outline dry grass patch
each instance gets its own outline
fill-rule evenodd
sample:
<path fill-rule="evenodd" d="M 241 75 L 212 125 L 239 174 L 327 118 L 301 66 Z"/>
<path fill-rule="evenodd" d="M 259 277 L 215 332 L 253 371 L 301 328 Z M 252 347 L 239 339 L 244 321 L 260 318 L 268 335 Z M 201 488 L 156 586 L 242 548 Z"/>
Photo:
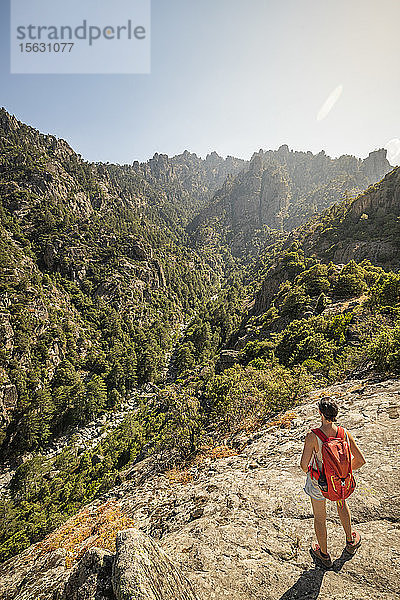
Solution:
<path fill-rule="evenodd" d="M 292 412 L 288 412 L 269 422 L 266 425 L 267 428 L 275 427 L 284 428 L 290 428 L 293 420 L 297 417 L 296 413 Z"/>
<path fill-rule="evenodd" d="M 206 446 L 200 447 L 198 451 L 181 466 L 176 466 L 165 472 L 164 474 L 171 483 L 177 483 L 186 484 L 193 481 L 193 475 L 191 472 L 191 468 L 210 461 L 237 455 L 237 451 L 225 445 L 213 446 Z"/>
<path fill-rule="evenodd" d="M 99 506 L 90 509 L 86 508 L 69 519 L 60 527 L 34 546 L 33 552 L 39 556 L 63 547 L 67 552 L 65 564 L 68 569 L 84 555 L 88 549 L 94 546 L 115 552 L 116 533 L 121 530 L 134 526 L 134 521 L 122 513 L 117 503 L 111 500 Z"/>
<path fill-rule="evenodd" d="M 213 460 L 224 458 L 237 455 L 238 453 L 235 449 L 231 448 L 226 445 L 221 445 L 213 447 L 207 446 L 201 448 L 198 454 L 193 458 L 193 464 L 198 464 L 204 462 L 207 458 Z"/>

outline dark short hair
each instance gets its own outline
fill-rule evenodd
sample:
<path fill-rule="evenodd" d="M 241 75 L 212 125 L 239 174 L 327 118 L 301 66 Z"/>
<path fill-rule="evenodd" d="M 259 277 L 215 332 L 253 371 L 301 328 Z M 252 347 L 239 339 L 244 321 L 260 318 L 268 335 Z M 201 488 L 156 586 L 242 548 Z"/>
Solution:
<path fill-rule="evenodd" d="M 321 412 L 327 420 L 331 421 L 335 421 L 339 410 L 337 403 L 330 397 L 327 396 L 320 399 L 318 403 L 318 406 Z"/>

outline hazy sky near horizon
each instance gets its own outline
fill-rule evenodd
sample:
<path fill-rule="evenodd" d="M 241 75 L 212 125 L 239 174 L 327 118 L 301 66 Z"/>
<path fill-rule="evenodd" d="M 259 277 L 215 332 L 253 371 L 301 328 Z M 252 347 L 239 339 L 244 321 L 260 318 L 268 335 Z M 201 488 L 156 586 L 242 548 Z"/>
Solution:
<path fill-rule="evenodd" d="M 390 145 L 392 164 L 400 164 L 400 140 L 400 119 L 399 28 L 400 18 L 400 0 L 152 0 L 152 67 L 149 75 L 11 75 L 9 63 L 9 0 L 0 0 L 0 104 L 19 119 L 40 130 L 64 138 L 87 160 L 127 163 L 146 160 L 156 152 L 172 155 L 188 150 L 202 156 L 214 150 L 220 154 L 248 158 L 259 149 L 276 149 L 283 143 L 294 149 L 317 152 L 323 149 L 330 157 L 350 153 L 364 158 L 372 150 Z"/>

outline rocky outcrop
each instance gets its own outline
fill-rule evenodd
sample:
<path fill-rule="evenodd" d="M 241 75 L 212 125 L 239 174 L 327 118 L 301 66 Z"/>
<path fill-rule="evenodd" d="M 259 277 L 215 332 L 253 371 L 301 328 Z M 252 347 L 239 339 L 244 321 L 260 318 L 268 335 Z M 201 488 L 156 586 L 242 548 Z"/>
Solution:
<path fill-rule="evenodd" d="M 293 278 L 295 273 L 284 264 L 278 263 L 271 266 L 262 282 L 261 286 L 255 295 L 254 304 L 251 308 L 251 313 L 256 315 L 264 312 L 270 308 L 272 300 L 276 295 L 282 283 Z"/>
<path fill-rule="evenodd" d="M 240 354 L 238 350 L 231 349 L 221 351 L 220 355 L 216 363 L 216 370 L 221 371 L 227 368 L 232 367 L 235 363 L 239 362 L 239 358 Z"/>
<path fill-rule="evenodd" d="M 400 432 L 400 380 L 380 381 L 358 380 L 315 391 L 282 419 L 252 434 L 242 432 L 227 438 L 226 443 L 237 452 L 225 458 L 205 460 L 188 469 L 182 484 L 145 467 L 145 477 L 132 477 L 103 497 L 117 499 L 122 510 L 133 519 L 138 528 L 119 534 L 113 579 L 114 594 L 124 593 L 119 582 L 123 581 L 132 598 L 220 600 L 228 596 L 233 600 L 261 600 L 330 599 L 363 600 L 370 597 L 385 600 L 400 598 L 399 590 L 400 514 L 398 444 Z M 344 552 L 344 535 L 334 503 L 327 502 L 329 549 L 334 559 L 333 568 L 327 572 L 314 565 L 309 553 L 310 544 L 314 536 L 311 503 L 302 490 L 305 476 L 298 466 L 306 432 L 318 423 L 317 398 L 328 393 L 335 397 L 340 405 L 339 422 L 350 430 L 368 461 L 355 475 L 358 487 L 348 501 L 352 514 L 354 526 L 362 534 L 363 544 L 353 558 Z M 108 554 L 89 554 L 72 571 L 60 566 L 62 554 L 50 554 L 35 560 L 30 549 L 0 567 L 0 598 L 10 600 L 33 598 L 40 588 L 42 600 L 57 599 L 64 589 L 75 590 L 70 598 L 108 598 L 94 595 L 94 581 L 108 560 Z M 98 586 L 109 590 L 109 576 L 103 571 Z M 77 594 L 79 590 L 93 590 L 85 596 Z"/>
<path fill-rule="evenodd" d="M 227 591 L 232 599 L 286 600 L 298 598 L 317 598 L 327 600 L 334 597 L 362 600 L 370 596 L 384 600 L 393 600 L 399 596 L 396 581 L 400 574 L 400 564 L 395 560 L 400 548 L 398 535 L 400 516 L 400 500 L 398 493 L 400 470 L 397 459 L 397 437 L 400 431 L 399 402 L 400 382 L 392 381 L 373 384 L 359 380 L 315 392 L 306 403 L 295 408 L 295 416 L 290 429 L 269 428 L 249 436 L 241 434 L 226 441 L 239 450 L 245 447 L 238 455 L 201 465 L 192 471 L 193 483 L 171 485 L 162 475 L 131 490 L 128 483 L 119 490 L 124 505 L 141 528 L 159 537 L 162 546 L 188 577 L 200 599 L 223 599 Z M 363 536 L 363 545 L 353 559 L 343 553 L 344 535 L 333 503 L 328 503 L 329 548 L 335 560 L 333 570 L 326 573 L 313 566 L 308 549 L 314 534 L 311 507 L 308 497 L 303 493 L 304 475 L 298 465 L 306 431 L 319 423 L 315 403 L 318 396 L 327 392 L 333 394 L 340 403 L 340 422 L 350 429 L 366 457 L 367 463 L 356 475 L 357 489 L 349 501 L 355 526 Z"/>
<path fill-rule="evenodd" d="M 13 414 L 17 408 L 18 396 L 17 390 L 15 384 L 8 383 L 0 386 L 0 424 L 4 425 L 8 424 L 11 420 Z"/>
<path fill-rule="evenodd" d="M 29 549 L 16 558 L 6 562 L 0 569 L 1 578 L 0 589 L 0 599 L 5 600 L 30 600 L 34 599 L 73 600 L 197 600 L 191 584 L 157 543 L 141 531 L 131 528 L 120 532 L 117 536 L 115 554 L 101 548 L 91 547 L 72 568 L 66 568 L 65 563 L 66 552 L 62 549 L 54 550 L 38 557 Z"/>
<path fill-rule="evenodd" d="M 66 552 L 62 549 L 58 549 L 38 557 L 33 557 L 30 548 L 18 556 L 8 560 L 0 566 L 0 596 L 1 600 L 31 600 L 36 599 L 61 600 L 61 595 L 69 574 L 65 567 L 65 562 Z"/>
<path fill-rule="evenodd" d="M 373 264 L 389 266 L 395 267 L 393 261 L 397 255 L 397 249 L 395 244 L 389 241 L 380 240 L 376 241 L 342 241 L 338 243 L 334 249 L 333 260 L 336 263 L 347 263 L 351 260 L 355 260 L 356 262 L 360 262 L 366 259 L 371 261 Z"/>
<path fill-rule="evenodd" d="M 129 600 L 133 598 L 139 600 L 197 600 L 191 585 L 187 580 L 173 564 L 165 552 L 151 539 L 136 529 L 129 529 L 119 533 L 117 537 L 117 552 L 113 567 L 113 588 L 117 600 Z"/>
<path fill-rule="evenodd" d="M 383 148 L 378 150 L 370 152 L 367 158 L 363 162 L 362 166 L 362 170 L 371 181 L 379 180 L 383 173 L 386 173 L 391 170 L 391 166 L 387 158 L 387 150 Z"/>
<path fill-rule="evenodd" d="M 17 130 L 19 126 L 19 122 L 15 117 L 14 115 L 10 115 L 4 108 L 0 108 L 0 126 L 6 133 Z"/>
<path fill-rule="evenodd" d="M 87 552 L 77 564 L 69 575 L 61 595 L 61 600 L 115 600 L 112 584 L 111 574 L 114 557 L 111 552 L 97 548 L 91 548 Z"/>
<path fill-rule="evenodd" d="M 364 193 L 358 196 L 351 204 L 348 213 L 346 217 L 349 221 L 358 222 L 361 216 L 364 215 L 368 218 L 378 213 L 384 215 L 388 213 L 394 213 L 396 216 L 400 214 L 400 169 L 396 168 L 389 174 L 378 184 L 373 186 Z"/>

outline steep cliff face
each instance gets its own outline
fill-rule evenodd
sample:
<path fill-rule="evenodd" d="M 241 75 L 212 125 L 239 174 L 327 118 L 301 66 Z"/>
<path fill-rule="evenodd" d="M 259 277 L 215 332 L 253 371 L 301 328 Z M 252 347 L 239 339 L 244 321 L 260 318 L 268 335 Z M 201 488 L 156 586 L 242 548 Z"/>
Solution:
<path fill-rule="evenodd" d="M 379 180 L 382 176 L 383 173 L 387 173 L 390 168 L 390 165 L 387 159 L 387 151 L 384 149 L 380 149 L 369 153 L 368 157 L 364 160 L 361 169 L 365 174 L 371 181 Z"/>
<path fill-rule="evenodd" d="M 354 195 L 383 177 L 391 168 L 386 158 L 386 150 L 379 150 L 371 153 L 364 161 L 351 156 L 343 156 L 337 159 L 331 159 L 323 151 L 317 154 L 290 151 L 287 146 L 282 146 L 276 151 L 260 151 L 254 154 L 249 164 L 235 177 L 230 177 L 215 195 L 212 202 L 188 225 L 188 230 L 199 245 L 211 237 L 204 234 L 206 230 L 214 230 L 215 239 L 224 240 L 235 254 L 240 256 L 247 252 L 254 253 L 267 241 L 274 240 L 270 230 L 289 231 L 301 224 L 313 215 L 330 206 L 347 195 Z"/>
<path fill-rule="evenodd" d="M 215 152 L 208 154 L 205 159 L 200 159 L 197 155 L 186 151 L 181 154 L 171 157 L 167 155 L 156 153 L 153 158 L 144 163 L 133 162 L 133 168 L 143 175 L 145 179 L 152 183 L 157 182 L 167 186 L 171 184 L 177 184 L 196 200 L 207 200 L 213 192 L 220 188 L 228 176 L 237 174 L 245 165 L 247 161 L 230 156 L 224 159 Z"/>
<path fill-rule="evenodd" d="M 262 161 L 259 156 L 255 156 L 250 163 L 249 167 L 244 170 L 235 178 L 228 178 L 223 186 L 215 195 L 211 204 L 192 220 L 187 229 L 195 245 L 201 247 L 210 243 L 213 245 L 226 244 L 234 255 L 246 259 L 247 254 L 255 254 L 266 239 L 269 229 L 274 229 L 282 231 L 284 221 L 290 201 L 290 189 L 286 172 L 279 165 Z"/>
<path fill-rule="evenodd" d="M 400 212 L 400 168 L 395 168 L 392 172 L 385 177 L 381 182 L 357 197 L 351 204 L 346 218 L 350 221 L 357 222 L 364 213 L 368 218 L 383 215 L 391 215 L 399 216 Z"/>
<path fill-rule="evenodd" d="M 270 227 L 282 230 L 283 223 L 289 204 L 289 187 L 285 171 L 278 166 L 264 164 L 260 157 L 256 155 L 251 162 L 248 170 L 244 172 L 241 178 L 240 190 L 224 198 L 226 213 L 231 214 L 233 228 L 245 230 L 246 227 L 262 228 L 264 224 L 270 223 Z"/>
<path fill-rule="evenodd" d="M 232 449 L 229 457 L 202 462 L 174 480 L 157 471 L 157 458 L 151 458 L 135 465 L 126 475 L 127 480 L 100 501 L 116 500 L 122 511 L 134 521 L 136 528 L 119 535 L 116 553 L 92 548 L 72 569 L 65 566 L 66 551 L 61 547 L 38 556 L 34 546 L 1 566 L 0 598 L 10 600 L 39 597 L 43 600 L 59 598 L 116 599 L 131 597 L 137 598 L 219 600 L 229 595 L 233 600 L 294 600 L 300 598 L 334 598 L 394 600 L 400 597 L 397 582 L 400 576 L 399 551 L 400 507 L 398 489 L 400 482 L 397 447 L 400 430 L 399 382 L 395 380 L 376 382 L 361 379 L 315 391 L 283 419 L 252 434 L 237 434 L 225 441 Z M 352 514 L 354 526 L 362 535 L 362 545 L 353 557 L 344 552 L 345 538 L 334 504 L 327 501 L 329 550 L 334 560 L 333 568 L 327 572 L 314 565 L 308 551 L 314 535 L 310 500 L 302 491 L 305 476 L 298 466 L 305 435 L 310 428 L 319 424 L 315 403 L 324 394 L 334 395 L 340 405 L 339 422 L 350 430 L 366 457 L 366 463 L 355 475 L 358 487 L 348 501 Z"/>
<path fill-rule="evenodd" d="M 237 174 L 245 166 L 246 161 L 229 156 L 225 160 L 215 152 L 207 155 L 205 159 L 201 159 L 195 154 L 186 151 L 181 154 L 173 157 L 163 154 L 156 153 L 153 158 L 144 163 L 135 162 L 131 165 L 107 165 L 106 168 L 116 185 L 121 186 L 122 190 L 127 191 L 139 176 L 159 192 L 159 196 L 154 204 L 154 210 L 161 210 L 165 217 L 177 227 L 182 227 L 209 202 L 214 192 L 222 186 L 226 178 Z"/>
<path fill-rule="evenodd" d="M 389 268 L 398 268 L 400 197 L 400 170 L 397 166 L 378 183 L 372 186 L 354 199 L 335 207 L 323 214 L 312 223 L 299 231 L 296 235 L 303 245 L 308 254 L 314 253 L 324 259 L 330 259 L 338 263 L 345 263 L 352 259 L 359 261 L 368 258 L 374 263 Z"/>

